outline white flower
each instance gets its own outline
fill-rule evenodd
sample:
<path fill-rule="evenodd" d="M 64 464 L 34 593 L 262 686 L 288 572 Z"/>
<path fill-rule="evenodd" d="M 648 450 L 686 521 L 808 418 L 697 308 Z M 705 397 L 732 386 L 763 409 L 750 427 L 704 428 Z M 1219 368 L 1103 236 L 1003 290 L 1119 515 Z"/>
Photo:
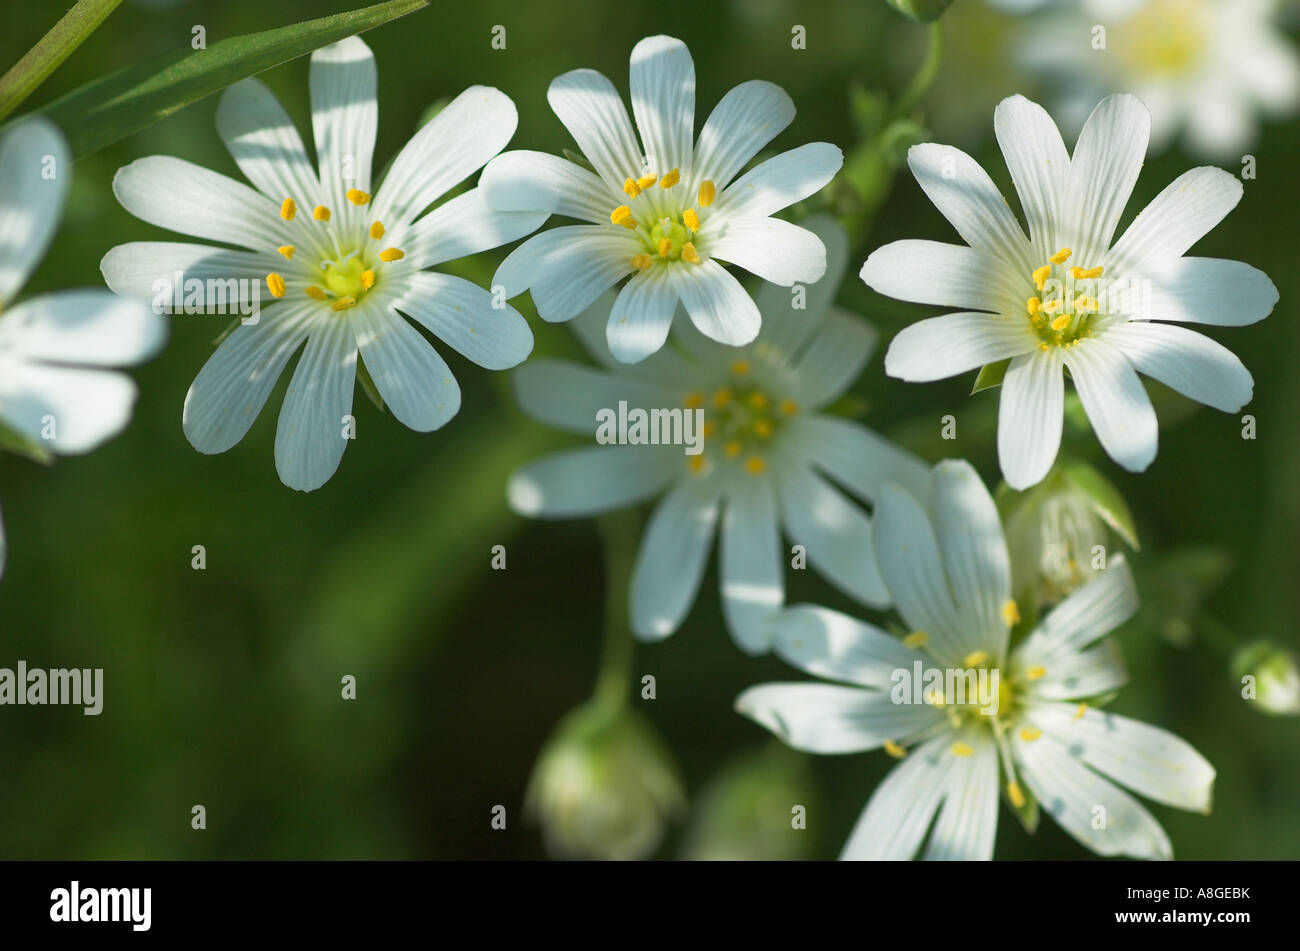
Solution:
<path fill-rule="evenodd" d="M 1010 624 L 1018 622 L 1006 545 L 993 500 L 968 463 L 949 461 L 935 467 L 926 504 L 896 487 L 887 487 L 876 509 L 873 528 L 882 574 L 900 614 L 913 633 L 901 640 L 867 623 L 822 608 L 797 605 L 773 620 L 774 648 L 785 660 L 810 673 L 854 686 L 813 683 L 768 684 L 751 688 L 738 698 L 736 708 L 799 749 L 819 753 L 850 753 L 882 748 L 902 760 L 877 788 L 843 849 L 842 858 L 908 859 L 925 847 L 925 858 L 990 859 L 993 853 L 1000 789 L 1015 810 L 1032 816 L 1040 806 L 1080 843 L 1100 854 L 1169 859 L 1171 844 L 1156 819 L 1115 782 L 1160 803 L 1208 813 L 1215 770 L 1194 748 L 1170 733 L 1079 702 L 1117 689 L 1128 679 L 1117 646 L 1102 637 L 1135 613 L 1138 599 L 1127 563 L 1116 555 L 1105 572 L 1064 599 L 1018 646 L 1008 651 Z M 918 664 L 924 671 L 995 670 L 999 673 L 996 710 L 933 695 L 916 704 L 897 672 L 913 672 Z"/>
<path fill-rule="evenodd" d="M 11 307 L 19 290 L 43 256 L 56 231 L 71 178 L 72 158 L 63 134 L 46 119 L 20 121 L 0 141 L 0 430 L 38 450 L 71 455 L 88 452 L 123 429 L 129 420 L 137 390 L 131 378 L 107 368 L 134 365 L 154 355 L 166 341 L 167 325 L 143 303 L 121 299 L 107 290 L 69 290 L 35 297 Z M 5 560 L 5 539 L 0 525 L 0 572 Z"/>
<path fill-rule="evenodd" d="M 524 319 L 511 307 L 493 308 L 491 294 L 462 278 L 421 270 L 517 239 L 540 225 L 546 215 L 501 213 L 487 208 L 477 187 L 448 200 L 421 218 L 420 213 L 503 149 L 516 129 L 517 113 L 509 98 L 493 88 L 471 86 L 421 129 L 400 151 L 373 197 L 372 157 L 377 127 L 376 70 L 366 43 L 354 37 L 314 52 L 309 73 L 318 174 L 291 120 L 264 85 L 250 78 L 224 92 L 217 117 L 218 130 L 236 163 L 258 190 L 176 158 L 154 155 L 119 170 L 113 189 L 125 208 L 151 224 L 248 249 L 239 251 L 199 244 L 144 242 L 115 247 L 101 265 L 108 285 L 123 293 L 155 296 L 155 283 L 182 271 L 188 279 L 239 279 L 273 297 L 256 323 L 241 324 L 212 354 L 188 392 L 182 421 L 187 438 L 201 453 L 225 452 L 244 437 L 292 355 L 306 342 L 280 412 L 275 449 L 277 470 L 284 484 L 304 491 L 320 487 L 334 474 L 344 451 L 359 358 L 386 405 L 400 422 L 421 433 L 440 428 L 460 409 L 460 391 L 446 363 L 406 316 L 477 364 L 493 370 L 514 367 L 530 353 L 533 337 Z"/>
<path fill-rule="evenodd" d="M 1285 32 L 1277 27 L 1278 1 L 1270 0 L 1071 0 L 1038 22 L 1028 24 L 1018 39 L 1018 58 L 1059 88 L 1060 109 L 1082 120 L 1088 105 L 1102 94 L 1123 89 L 1140 96 L 1153 110 L 1152 146 L 1160 150 L 1181 131 L 1187 149 L 1216 161 L 1237 163 L 1257 138 L 1259 113 L 1281 120 L 1293 114 L 1300 103 L 1300 59 Z M 1097 26 L 1105 27 L 1105 49 L 1094 48 Z"/>
<path fill-rule="evenodd" d="M 865 322 L 831 305 L 847 262 L 847 236 L 824 220 L 811 224 L 827 245 L 829 265 L 822 281 L 806 289 L 806 310 L 794 310 L 792 292 L 770 285 L 759 291 L 763 328 L 755 342 L 737 351 L 708 340 L 685 321 L 674 332 L 682 352 L 670 346 L 632 368 L 613 361 L 604 345 L 605 298 L 573 324 L 602 369 L 537 358 L 514 373 L 519 405 L 540 421 L 592 438 L 598 413 L 626 401 L 630 408 L 704 410 L 703 452 L 688 456 L 681 445 L 600 445 L 557 452 L 516 471 L 508 484 L 509 503 L 521 514 L 542 517 L 579 517 L 632 505 L 662 494 L 645 531 L 633 574 L 630 609 L 633 632 L 642 639 L 664 639 L 679 627 L 695 598 L 720 521 L 720 586 L 727 627 L 743 650 L 758 653 L 769 648 L 762 621 L 784 602 L 784 562 L 792 555 L 781 544 L 781 527 L 792 544 L 803 545 L 808 563 L 844 592 L 870 605 L 889 603 L 875 560 L 865 513 L 843 493 L 871 502 L 886 482 L 923 486 L 929 472 L 920 461 L 859 424 L 819 412 L 846 391 L 859 374 L 874 345 L 875 333 Z"/>
<path fill-rule="evenodd" d="M 1208 166 L 1189 170 L 1164 189 L 1116 241 L 1113 237 L 1145 156 L 1150 119 L 1146 107 L 1131 95 L 1116 95 L 1101 101 L 1086 123 L 1071 158 L 1053 121 L 1041 107 L 1019 96 L 1004 99 L 995 112 L 995 129 L 1029 225 L 1029 239 L 987 173 L 969 155 L 949 146 L 925 143 L 909 150 L 909 163 L 921 187 L 969 246 L 914 240 L 899 241 L 876 250 L 863 265 L 861 278 L 876 291 L 899 299 L 963 310 L 908 326 L 893 339 L 886 357 L 886 373 L 913 382 L 937 380 L 1010 359 L 1002 387 L 998 433 L 999 457 L 1005 480 L 1019 490 L 1041 481 L 1056 457 L 1063 426 L 1063 370 L 1068 370 L 1095 432 L 1111 458 L 1130 471 L 1145 471 L 1157 453 L 1157 420 L 1138 371 L 1193 399 L 1230 413 L 1251 400 L 1253 379 L 1237 357 L 1218 343 L 1176 323 L 1242 326 L 1264 318 L 1279 297 L 1271 281 L 1261 271 L 1237 261 L 1183 256 L 1240 200 L 1243 185 L 1229 173 Z"/>
<path fill-rule="evenodd" d="M 587 222 L 550 230 L 525 242 L 504 261 L 493 279 L 511 298 L 528 288 L 543 320 L 570 320 L 628 274 L 633 274 L 608 312 L 607 342 L 616 359 L 633 364 L 658 350 L 665 342 L 679 300 L 701 334 L 734 347 L 754 341 L 762 319 L 753 299 L 721 262 L 733 263 L 774 284 L 814 283 L 825 271 L 825 250 L 814 234 L 771 215 L 819 191 L 843 164 L 841 150 L 827 143 L 808 144 L 777 155 L 736 179 L 737 173 L 795 118 L 794 104 L 781 87 L 757 79 L 734 87 L 717 105 L 694 142 L 695 74 L 691 55 L 682 41 L 661 35 L 640 40 L 631 54 L 630 81 L 632 106 L 641 140 L 638 144 L 622 100 L 609 78 L 585 68 L 560 75 L 550 86 L 547 99 L 596 172 L 553 155 L 532 151 L 505 152 L 485 168 L 481 185 L 491 206 L 506 210 L 542 210 Z"/>

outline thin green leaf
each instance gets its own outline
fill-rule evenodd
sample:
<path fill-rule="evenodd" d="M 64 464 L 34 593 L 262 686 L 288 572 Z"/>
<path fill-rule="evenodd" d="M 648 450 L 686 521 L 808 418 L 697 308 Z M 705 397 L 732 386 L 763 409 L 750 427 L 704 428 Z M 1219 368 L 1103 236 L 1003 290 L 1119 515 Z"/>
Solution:
<path fill-rule="evenodd" d="M 286 62 L 344 38 L 376 27 L 427 5 L 427 0 L 392 0 L 366 8 L 249 35 L 220 40 L 204 50 L 180 50 L 123 69 L 74 90 L 37 112 L 56 122 L 67 135 L 77 158 L 90 154 L 140 130 L 190 104 L 240 80 Z"/>
<path fill-rule="evenodd" d="M 54 459 L 53 454 L 41 444 L 14 430 L 0 421 L 0 450 L 10 451 L 34 461 L 47 465 L 53 464 Z"/>
<path fill-rule="evenodd" d="M 1001 385 L 1010 362 L 1009 358 L 1005 360 L 983 366 L 978 375 L 971 391 L 971 395 Z"/>
<path fill-rule="evenodd" d="M 378 409 L 381 413 L 385 412 L 385 405 L 371 374 L 362 359 L 358 357 L 356 373 L 358 382 L 361 386 L 364 393 Z"/>
<path fill-rule="evenodd" d="M 1077 460 L 1072 460 L 1063 465 L 1062 471 L 1071 484 L 1089 497 L 1097 514 L 1135 550 L 1141 550 L 1135 524 L 1131 511 L 1118 489 L 1097 470 L 1087 463 Z"/>
<path fill-rule="evenodd" d="M 0 120 L 8 115 L 32 93 L 108 16 L 120 4 L 122 0 L 79 0 L 0 80 Z"/>

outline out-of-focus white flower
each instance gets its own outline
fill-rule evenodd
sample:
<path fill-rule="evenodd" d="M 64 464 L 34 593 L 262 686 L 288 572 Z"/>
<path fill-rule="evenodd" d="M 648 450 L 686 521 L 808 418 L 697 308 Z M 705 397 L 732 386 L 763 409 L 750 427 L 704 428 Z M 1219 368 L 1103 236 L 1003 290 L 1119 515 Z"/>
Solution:
<path fill-rule="evenodd" d="M 1269 641 L 1260 641 L 1241 648 L 1233 658 L 1234 672 L 1239 679 L 1254 678 L 1248 698 L 1262 711 L 1274 715 L 1295 715 L 1300 713 L 1300 671 L 1293 653 Z"/>

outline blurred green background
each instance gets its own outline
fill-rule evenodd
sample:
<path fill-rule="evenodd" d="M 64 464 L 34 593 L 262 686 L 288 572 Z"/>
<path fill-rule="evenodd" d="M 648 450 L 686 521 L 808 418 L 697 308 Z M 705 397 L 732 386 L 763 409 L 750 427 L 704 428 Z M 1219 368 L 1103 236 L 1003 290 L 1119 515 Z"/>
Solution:
<path fill-rule="evenodd" d="M 95 453 L 44 467 L 9 454 L 0 458 L 0 491 L 10 555 L 0 589 L 0 665 L 104 667 L 105 711 L 97 718 L 63 706 L 0 708 L 0 858 L 38 859 L 183 858 L 538 858 L 546 855 L 538 831 L 523 820 L 523 791 L 536 754 L 555 723 L 591 691 L 602 634 L 602 552 L 593 522 L 527 522 L 506 510 L 503 486 L 508 471 L 564 438 L 520 417 L 503 374 L 489 374 L 441 347 L 465 392 L 462 411 L 441 433 L 414 434 L 356 395 L 359 437 L 326 487 L 305 496 L 276 478 L 271 445 L 287 372 L 246 440 L 223 456 L 198 455 L 180 431 L 181 402 L 223 323 L 179 317 L 164 355 L 134 373 L 142 392 L 130 429 Z M 1278 284 L 1282 301 L 1264 324 L 1208 332 L 1234 350 L 1254 373 L 1258 439 L 1242 441 L 1240 420 L 1160 393 L 1161 451 L 1148 473 L 1134 477 L 1094 453 L 1138 515 L 1143 565 L 1181 614 L 1149 613 L 1120 633 L 1132 680 L 1111 709 L 1164 726 L 1191 741 L 1218 769 L 1214 814 L 1206 818 L 1152 805 L 1182 859 L 1300 857 L 1300 735 L 1295 718 L 1265 718 L 1242 702 L 1224 651 L 1262 636 L 1297 647 L 1300 418 L 1297 237 L 1299 121 L 1265 126 L 1255 150 L 1259 172 L 1236 211 L 1195 250 L 1258 265 Z M 476 82 L 502 88 L 520 108 L 516 146 L 556 152 L 572 144 L 545 102 L 548 81 L 575 66 L 597 67 L 626 92 L 628 53 L 641 36 L 668 31 L 689 43 L 697 65 L 697 125 L 730 86 L 753 77 L 782 83 L 800 110 L 776 148 L 822 139 L 855 149 L 850 86 L 901 91 L 925 51 L 925 30 L 877 2 L 738 2 L 639 7 L 584 0 L 532 4 L 484 0 L 429 8 L 364 36 L 379 60 L 380 117 L 377 168 L 400 148 L 428 106 Z M 798 677 L 777 659 L 745 659 L 724 633 L 712 567 L 688 622 L 667 642 L 636 649 L 635 672 L 657 677 L 658 700 L 637 703 L 675 754 L 692 804 L 720 769 L 770 743 L 766 732 L 731 712 L 734 696 L 754 683 Z M 27 292 L 101 284 L 97 261 L 118 242 L 173 238 L 126 215 L 109 191 L 114 170 L 140 156 L 168 153 L 238 176 L 213 127 L 214 96 L 79 164 L 61 231 Z M 960 0 L 944 19 L 945 61 L 916 114 L 931 138 L 971 149 L 1009 197 L 1014 194 L 992 136 L 992 107 L 1007 94 L 1037 91 L 1002 45 L 1011 22 L 975 0 Z M 209 41 L 348 9 L 348 3 L 127 2 L 24 106 L 36 107 L 106 71 L 188 45 L 193 24 L 204 24 Z M 969 378 L 916 386 L 885 378 L 878 352 L 856 389 L 868 424 L 934 459 L 966 456 L 993 485 L 996 390 L 968 398 Z M 833 858 L 890 759 L 880 755 L 786 759 L 792 791 L 770 810 L 773 854 Z M 904 325 L 936 311 L 875 296 L 853 276 L 870 249 L 899 237 L 956 238 L 904 171 L 855 248 L 840 302 L 876 322 L 884 345 Z M 1048 819 L 1032 839 L 1001 810 L 997 857 L 1089 857 Z M 0 60 L 7 68 L 54 23 L 62 5 L 5 5 Z M 1195 160 L 1175 149 L 1149 157 L 1124 221 Z M 261 76 L 308 130 L 306 59 Z M 789 602 L 813 601 L 864 614 L 809 571 L 789 576 Z M 567 329 L 540 325 L 526 297 L 514 301 L 533 322 L 539 354 L 575 352 Z M 1223 564 L 1221 583 L 1196 588 L 1182 565 L 1191 556 Z M 486 284 L 503 251 L 458 264 L 460 273 Z M 691 838 L 676 824 L 658 855 L 676 857 Z M 809 806 L 808 832 L 789 832 L 790 801 Z M 939 417 L 957 414 L 959 440 L 939 442 Z M 507 545 L 508 570 L 490 570 L 490 547 Z M 340 699 L 340 677 L 356 676 L 358 700 Z M 190 829 L 192 805 L 207 807 L 207 831 Z M 207 570 L 191 570 L 191 546 L 206 546 Z M 508 829 L 490 828 L 493 805 L 507 806 Z M 490 48 L 493 25 L 507 26 L 507 50 Z M 807 51 L 791 49 L 792 25 L 807 28 Z"/>

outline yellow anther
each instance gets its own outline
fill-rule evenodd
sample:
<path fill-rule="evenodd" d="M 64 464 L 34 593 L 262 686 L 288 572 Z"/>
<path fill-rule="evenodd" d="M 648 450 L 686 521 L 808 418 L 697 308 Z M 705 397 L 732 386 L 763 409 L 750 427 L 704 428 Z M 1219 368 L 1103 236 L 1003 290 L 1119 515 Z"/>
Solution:
<path fill-rule="evenodd" d="M 731 391 L 725 387 L 721 387 L 714 392 L 713 397 L 713 402 L 715 406 L 722 407 L 728 404 L 732 397 Z"/>
<path fill-rule="evenodd" d="M 883 747 L 887 754 L 896 759 L 903 759 L 907 754 L 907 750 L 892 740 L 885 740 Z"/>
<path fill-rule="evenodd" d="M 613 210 L 610 215 L 611 222 L 617 225 L 621 225 L 630 229 L 635 229 L 636 223 L 631 210 L 627 205 L 620 205 Z"/>
<path fill-rule="evenodd" d="M 711 438 L 716 432 L 716 425 L 710 421 L 706 421 L 702 429 L 702 435 L 706 438 Z"/>
<path fill-rule="evenodd" d="M 1034 727 L 1026 727 L 1021 730 L 1019 734 L 1021 740 L 1027 742 L 1031 742 L 1039 739 L 1042 735 L 1042 730 Z"/>
<path fill-rule="evenodd" d="M 703 469 L 705 461 L 705 455 L 701 453 L 687 458 L 687 465 L 691 472 L 698 473 Z"/>
<path fill-rule="evenodd" d="M 660 256 L 665 257 L 669 255 L 673 248 L 673 244 L 670 238 L 664 237 L 659 241 L 658 248 L 658 252 Z"/>
<path fill-rule="evenodd" d="M 755 391 L 749 395 L 748 400 L 751 407 L 758 410 L 763 410 L 767 408 L 769 402 L 767 397 L 764 393 Z"/>
<path fill-rule="evenodd" d="M 751 368 L 749 363 L 744 360 L 735 360 L 730 367 L 730 371 L 735 375 L 745 375 L 749 373 Z"/>
<path fill-rule="evenodd" d="M 297 209 L 296 203 L 292 198 L 286 197 L 281 204 L 280 212 L 281 218 L 287 221 L 291 220 L 295 217 Z"/>
<path fill-rule="evenodd" d="M 977 667 L 987 662 L 989 658 L 988 652 L 981 650 L 977 650 L 968 654 L 964 659 L 964 666 L 969 667 Z"/>
<path fill-rule="evenodd" d="M 1038 290 L 1043 290 L 1046 282 L 1051 272 L 1051 265 L 1044 265 L 1032 272 L 1032 278 Z"/>
<path fill-rule="evenodd" d="M 379 256 L 382 261 L 387 263 L 399 260 L 405 256 L 403 250 L 396 248 L 387 248 L 380 252 Z"/>
<path fill-rule="evenodd" d="M 365 290 L 369 290 L 375 285 L 375 275 L 373 271 L 368 269 L 363 271 L 360 277 L 362 288 Z"/>
<path fill-rule="evenodd" d="M 1076 711 L 1074 718 L 1076 720 L 1081 719 L 1086 713 L 1088 709 L 1088 704 L 1086 703 L 1080 703 Z"/>
<path fill-rule="evenodd" d="M 308 296 L 320 301 L 323 301 L 327 299 L 326 293 L 320 288 L 314 285 L 306 287 L 305 292 Z"/>
<path fill-rule="evenodd" d="M 798 405 L 793 400 L 785 399 L 780 402 L 779 407 L 780 411 L 786 415 L 795 415 L 798 411 Z"/>
<path fill-rule="evenodd" d="M 699 231 L 700 225 L 698 216 L 694 209 L 687 208 L 682 214 L 682 218 L 683 222 L 690 231 L 695 232 Z"/>
<path fill-rule="evenodd" d="M 1100 266 L 1092 268 L 1071 267 L 1070 272 L 1071 277 L 1076 280 L 1080 280 L 1096 278 L 1102 276 L 1105 267 Z"/>
<path fill-rule="evenodd" d="M 1002 606 L 1001 611 L 1004 622 L 1007 626 L 1012 627 L 1019 623 L 1021 619 L 1020 613 L 1017 605 L 1014 599 L 1008 599 Z"/>
<path fill-rule="evenodd" d="M 1063 248 L 1049 257 L 1049 261 L 1055 264 L 1062 264 L 1069 258 L 1072 252 L 1070 248 Z"/>
<path fill-rule="evenodd" d="M 692 264 L 698 264 L 700 260 L 697 250 L 692 242 L 687 242 L 683 245 L 681 254 L 682 258 Z"/>
<path fill-rule="evenodd" d="M 295 247 L 292 245 L 287 245 L 277 248 L 278 253 L 279 253 L 287 259 L 291 259 L 295 251 Z"/>
<path fill-rule="evenodd" d="M 266 278 L 266 282 L 271 295 L 276 298 L 280 298 L 284 296 L 286 292 L 286 287 L 284 279 L 279 273 L 269 273 Z"/>
<path fill-rule="evenodd" d="M 1036 666 L 1026 669 L 1026 678 L 1032 681 L 1038 680 L 1045 676 L 1047 672 L 1045 667 L 1041 666 Z"/>
<path fill-rule="evenodd" d="M 355 306 L 356 302 L 355 297 L 349 296 L 345 296 L 335 301 L 332 305 L 333 311 L 342 311 Z"/>
<path fill-rule="evenodd" d="M 773 429 L 772 425 L 767 419 L 759 419 L 753 425 L 754 431 L 756 435 L 763 439 L 768 439 L 772 435 Z"/>
<path fill-rule="evenodd" d="M 383 225 L 380 221 L 376 221 L 370 226 L 369 233 L 370 238 L 376 240 L 382 238 L 385 233 L 385 229 Z"/>
<path fill-rule="evenodd" d="M 918 649 L 927 645 L 929 641 L 929 634 L 925 631 L 915 631 L 905 636 L 902 640 L 903 646 L 913 649 Z"/>
<path fill-rule="evenodd" d="M 652 256 L 645 252 L 636 254 L 632 260 L 633 266 L 639 270 L 643 271 L 651 267 L 653 262 Z"/>
<path fill-rule="evenodd" d="M 1041 308 L 1041 300 L 1036 296 L 1028 299 L 1026 303 L 1027 313 L 1032 317 L 1037 317 Z"/>
<path fill-rule="evenodd" d="M 1049 348 L 1048 344 L 1044 342 L 1039 344 L 1040 351 L 1047 352 Z"/>
<path fill-rule="evenodd" d="M 1076 312 L 1095 311 L 1099 309 L 1099 304 L 1096 299 L 1084 295 L 1075 300 L 1075 308 Z"/>
<path fill-rule="evenodd" d="M 700 408 L 703 404 L 704 398 L 701 392 L 696 391 L 688 395 L 684 401 L 686 408 Z"/>
<path fill-rule="evenodd" d="M 354 188 L 347 191 L 346 196 L 349 201 L 355 205 L 361 206 L 369 203 L 371 197 L 369 193 Z"/>
<path fill-rule="evenodd" d="M 766 463 L 761 457 L 753 456 L 746 460 L 745 464 L 745 468 L 748 473 L 752 475 L 761 475 L 766 469 Z"/>
<path fill-rule="evenodd" d="M 735 458 L 740 454 L 743 448 L 739 442 L 733 441 L 728 441 L 724 447 L 724 453 L 729 458 Z"/>
<path fill-rule="evenodd" d="M 656 183 L 658 177 L 654 174 L 646 174 L 637 179 L 636 182 L 639 188 L 643 190 L 652 186 Z"/>
<path fill-rule="evenodd" d="M 701 184 L 698 193 L 698 203 L 704 207 L 708 207 L 712 205 L 716 197 L 716 189 L 714 184 L 711 180 L 707 180 Z"/>
<path fill-rule="evenodd" d="M 329 208 L 322 205 L 318 205 L 313 210 L 313 218 L 320 221 L 327 222 L 331 219 L 331 212 Z"/>
<path fill-rule="evenodd" d="M 1012 780 L 1007 787 L 1008 796 L 1013 806 L 1018 809 L 1024 807 L 1026 801 L 1023 793 L 1018 783 Z"/>
<path fill-rule="evenodd" d="M 678 183 L 680 179 L 680 170 L 677 168 L 673 168 L 663 176 L 659 183 L 661 188 L 666 189 L 672 187 Z"/>
<path fill-rule="evenodd" d="M 1067 328 L 1071 319 L 1068 314 L 1062 314 L 1054 319 L 1051 323 L 1050 326 L 1053 331 L 1060 332 Z"/>
<path fill-rule="evenodd" d="M 952 745 L 951 750 L 954 755 L 964 757 L 968 757 L 974 754 L 973 748 L 964 742 L 957 742 Z"/>
<path fill-rule="evenodd" d="M 1061 298 L 1053 298 L 1042 304 L 1041 311 L 1049 315 L 1054 314 L 1061 309 L 1062 303 Z"/>
<path fill-rule="evenodd" d="M 623 185 L 623 190 L 630 198 L 635 199 L 640 194 L 642 189 L 635 180 L 629 177 L 625 181 Z"/>

